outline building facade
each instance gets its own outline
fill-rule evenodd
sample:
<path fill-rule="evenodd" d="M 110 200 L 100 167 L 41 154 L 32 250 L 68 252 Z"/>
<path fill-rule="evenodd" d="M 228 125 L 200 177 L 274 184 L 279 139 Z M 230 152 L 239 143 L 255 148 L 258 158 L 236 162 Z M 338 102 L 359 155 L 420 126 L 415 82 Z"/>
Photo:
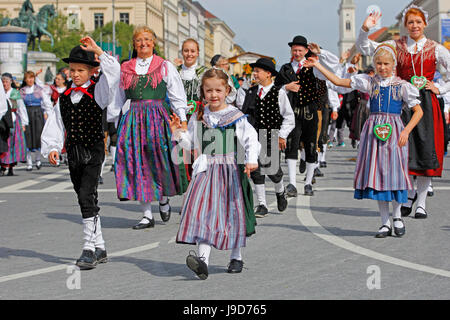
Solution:
<path fill-rule="evenodd" d="M 341 55 L 346 51 L 352 48 L 356 40 L 355 23 L 355 9 L 356 7 L 353 0 L 341 0 L 340 6 L 338 10 L 339 18 L 339 32 L 340 36 L 338 44 L 339 54 Z"/>

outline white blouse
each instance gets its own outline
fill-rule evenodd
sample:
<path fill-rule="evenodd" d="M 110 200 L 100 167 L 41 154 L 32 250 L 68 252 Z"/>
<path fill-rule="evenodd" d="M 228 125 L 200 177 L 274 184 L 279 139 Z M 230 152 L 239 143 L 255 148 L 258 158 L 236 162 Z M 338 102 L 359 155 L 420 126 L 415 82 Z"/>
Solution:
<path fill-rule="evenodd" d="M 372 77 L 366 74 L 360 74 L 351 77 L 351 87 L 362 92 L 369 93 L 372 89 L 376 81 L 380 86 L 387 87 L 391 84 L 391 80 L 395 77 L 383 78 L 377 75 Z M 419 96 L 420 96 L 419 90 L 414 86 L 406 81 L 402 81 L 401 86 L 401 94 L 403 102 L 407 104 L 410 109 L 420 104 Z"/>
<path fill-rule="evenodd" d="M 182 80 L 186 80 L 189 81 L 194 79 L 195 77 L 196 79 L 196 73 L 197 63 L 196 63 L 190 67 L 187 67 L 183 64 L 180 71 L 180 76 Z"/>
<path fill-rule="evenodd" d="M 366 32 L 362 29 L 361 29 L 355 44 L 356 48 L 364 55 L 372 55 L 377 47 L 380 43 L 373 41 L 368 38 L 369 32 Z M 445 71 L 446 75 L 445 79 L 450 79 L 450 54 L 448 50 L 443 46 L 441 44 L 437 43 L 435 55 L 437 66 L 441 66 Z M 407 48 L 408 52 L 414 54 L 416 45 L 417 43 L 417 52 L 420 52 L 423 48 L 427 40 L 425 36 L 417 42 L 408 36 L 407 39 Z M 441 93 L 439 94 L 444 94 L 450 90 L 450 80 L 447 80 L 445 85 L 436 85 Z M 395 40 L 389 40 L 384 42 L 391 45 L 395 47 L 396 45 Z"/>
<path fill-rule="evenodd" d="M 94 89 L 94 98 L 97 104 L 103 109 L 104 109 L 111 104 L 116 94 L 120 78 L 120 65 L 115 58 L 105 53 L 99 56 L 100 66 L 103 72 Z M 46 159 L 51 152 L 56 151 L 60 154 L 64 144 L 64 134 L 65 130 L 60 111 L 59 98 L 58 101 L 52 109 L 43 129 L 41 137 L 41 153 Z M 73 104 L 79 103 L 84 94 L 80 91 L 71 91 L 70 97 Z M 91 84 L 90 80 L 81 86 L 86 88 Z"/>
<path fill-rule="evenodd" d="M 161 73 L 163 77 L 163 81 L 166 83 L 167 89 L 167 94 L 170 101 L 170 105 L 173 111 L 179 116 L 181 121 L 187 121 L 186 114 L 189 110 L 187 104 L 187 100 L 182 81 L 180 75 L 173 64 L 168 61 L 164 61 L 161 69 Z M 113 103 L 108 106 L 107 118 L 108 122 L 117 122 L 121 109 L 124 115 L 129 109 L 130 101 L 127 101 L 125 91 L 119 87 Z M 151 58 L 145 59 L 137 58 L 135 70 L 137 75 L 146 75 L 154 56 L 149 57 Z M 166 76 L 164 69 L 168 71 Z"/>
<path fill-rule="evenodd" d="M 0 119 L 5 115 L 8 109 L 7 103 L 6 100 L 6 96 L 3 84 L 1 84 L 0 87 Z"/>
<path fill-rule="evenodd" d="M 16 115 L 19 116 L 20 121 L 23 126 L 28 126 L 29 122 L 28 114 L 23 100 L 22 99 L 18 99 L 17 101 L 16 99 L 17 105 L 17 112 L 12 112 L 12 120 L 14 123 L 16 119 Z M 6 99 L 8 99 L 12 107 L 12 103 L 9 99 L 11 94 L 13 90 L 11 87 L 6 94 Z"/>
<path fill-rule="evenodd" d="M 257 164 L 261 146 L 258 140 L 258 135 L 256 131 L 245 117 L 237 121 L 235 133 L 237 138 L 245 150 L 245 163 Z M 189 150 L 195 149 L 200 150 L 201 143 L 198 139 L 197 134 L 197 126 L 201 125 L 197 118 L 196 113 L 190 118 L 187 131 L 178 130 L 172 135 L 172 139 L 178 142 L 182 148 Z M 205 107 L 203 119 L 209 127 L 215 127 L 220 121 L 221 117 L 231 111 L 234 106 L 228 104 L 227 108 L 214 112 L 209 110 L 208 106 Z M 207 170 L 208 162 L 207 154 L 202 154 L 193 162 L 193 176 L 199 173 Z"/>
<path fill-rule="evenodd" d="M 49 115 L 52 112 L 53 104 L 48 93 L 45 89 L 45 88 L 38 85 L 42 90 L 42 97 L 41 108 L 45 114 Z M 33 94 L 35 89 L 35 85 L 31 86 L 25 86 L 24 89 L 24 93 L 27 94 Z"/>

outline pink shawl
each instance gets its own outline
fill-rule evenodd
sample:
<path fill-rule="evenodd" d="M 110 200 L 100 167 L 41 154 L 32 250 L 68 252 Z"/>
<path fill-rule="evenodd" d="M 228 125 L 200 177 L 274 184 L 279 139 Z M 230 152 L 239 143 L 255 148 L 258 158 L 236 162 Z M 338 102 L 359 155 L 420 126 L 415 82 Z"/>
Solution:
<path fill-rule="evenodd" d="M 146 75 L 147 81 L 144 87 L 148 85 L 149 81 L 153 89 L 155 89 L 163 79 L 163 75 L 166 76 L 167 74 L 167 68 L 162 64 L 166 61 L 157 55 L 153 55 L 153 58 Z M 139 80 L 139 76 L 135 72 L 137 58 L 134 58 L 122 64 L 121 69 L 121 74 L 120 87 L 125 90 L 131 88 L 135 88 Z"/>

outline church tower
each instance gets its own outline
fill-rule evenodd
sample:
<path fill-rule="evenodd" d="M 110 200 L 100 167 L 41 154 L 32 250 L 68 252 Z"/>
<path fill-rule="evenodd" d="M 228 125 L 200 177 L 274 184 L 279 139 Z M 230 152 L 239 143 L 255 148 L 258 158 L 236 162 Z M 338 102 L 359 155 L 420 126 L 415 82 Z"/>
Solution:
<path fill-rule="evenodd" d="M 355 23 L 355 9 L 356 7 L 353 0 L 341 0 L 340 6 L 338 11 L 339 17 L 339 28 L 340 36 L 338 44 L 339 54 L 341 54 L 347 50 L 351 49 L 354 44 L 356 40 Z"/>

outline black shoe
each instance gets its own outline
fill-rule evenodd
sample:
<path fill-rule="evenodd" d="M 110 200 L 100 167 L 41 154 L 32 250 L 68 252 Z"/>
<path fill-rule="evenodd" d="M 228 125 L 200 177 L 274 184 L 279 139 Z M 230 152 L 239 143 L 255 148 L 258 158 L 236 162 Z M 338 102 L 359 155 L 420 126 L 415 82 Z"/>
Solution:
<path fill-rule="evenodd" d="M 352 138 L 351 144 L 354 149 L 356 148 L 356 140 L 353 140 Z"/>
<path fill-rule="evenodd" d="M 150 219 L 144 216 L 143 218 L 147 219 L 148 221 L 148 223 L 139 223 L 136 225 L 132 227 L 132 229 L 137 230 L 139 230 L 147 228 L 153 228 L 155 226 L 155 222 L 154 218 Z"/>
<path fill-rule="evenodd" d="M 189 269 L 190 269 L 202 280 L 206 280 L 208 277 L 208 267 L 206 263 L 204 262 L 204 258 L 202 257 L 197 257 L 194 252 L 194 255 L 190 254 L 188 255 L 186 259 L 186 263 Z"/>
<path fill-rule="evenodd" d="M 423 207 L 419 206 L 416 208 L 415 219 L 426 219 L 427 217 L 427 213 L 425 209 Z M 419 208 L 423 210 L 425 212 L 419 212 L 417 211 Z"/>
<path fill-rule="evenodd" d="M 161 204 L 160 202 L 159 207 L 160 215 L 163 222 L 167 222 L 170 220 L 171 212 L 171 208 L 169 204 L 169 206 L 169 210 L 166 212 L 162 211 L 161 208 L 161 207 L 166 205 L 170 203 L 168 198 L 167 201 L 165 204 Z"/>
<path fill-rule="evenodd" d="M 400 218 L 395 218 L 393 219 L 394 223 L 394 233 L 399 237 L 403 236 L 406 232 L 405 225 L 402 219 Z M 403 223 L 403 227 L 399 228 L 395 227 L 395 221 L 401 221 Z"/>
<path fill-rule="evenodd" d="M 285 191 L 288 197 L 296 197 L 298 192 L 297 191 L 296 187 L 294 185 L 290 184 L 288 184 Z"/>
<path fill-rule="evenodd" d="M 286 210 L 288 203 L 286 194 L 285 190 L 281 193 L 276 193 L 277 201 L 277 207 L 279 212 L 282 212 Z"/>
<path fill-rule="evenodd" d="M 40 170 L 42 166 L 41 162 L 39 161 L 40 162 L 36 162 L 36 166 L 37 170 Z"/>
<path fill-rule="evenodd" d="M 112 165 L 110 169 L 110 172 L 114 172 L 115 170 L 114 169 L 114 165 Z"/>
<path fill-rule="evenodd" d="M 314 194 L 313 190 L 312 189 L 312 185 L 308 184 L 309 185 L 305 185 L 304 190 L 304 195 L 311 196 L 315 195 Z"/>
<path fill-rule="evenodd" d="M 314 170 L 314 176 L 317 177 L 322 177 L 325 175 L 319 170 L 321 169 L 317 168 Z"/>
<path fill-rule="evenodd" d="M 300 173 L 304 173 L 306 170 L 306 161 L 305 161 L 301 159 L 300 161 L 299 168 Z"/>
<path fill-rule="evenodd" d="M 104 184 L 103 180 L 104 179 L 100 176 L 98 180 L 99 185 L 100 184 Z"/>
<path fill-rule="evenodd" d="M 432 191 L 427 191 L 427 196 L 429 197 L 433 197 L 434 195 L 434 191 L 432 187 L 431 190 Z"/>
<path fill-rule="evenodd" d="M 255 217 L 259 218 L 263 218 L 267 216 L 268 214 L 268 209 L 263 205 L 258 205 L 255 211 Z"/>
<path fill-rule="evenodd" d="M 407 199 L 412 201 L 411 206 L 412 207 L 401 206 L 401 216 L 404 217 L 409 216 L 412 211 L 413 205 L 414 203 L 417 199 L 417 192 L 414 198 L 409 198 Z"/>
<path fill-rule="evenodd" d="M 327 165 L 326 161 L 322 161 L 319 163 L 319 167 L 322 168 L 326 168 L 327 166 Z"/>
<path fill-rule="evenodd" d="M 5 176 L 6 168 L 3 168 L 3 166 L 0 170 L 0 176 Z"/>
<path fill-rule="evenodd" d="M 14 168 L 9 168 L 7 175 L 8 176 L 14 176 L 13 169 Z"/>
<path fill-rule="evenodd" d="M 96 248 L 95 251 L 95 255 L 98 263 L 106 263 L 108 261 L 107 254 L 106 250 L 100 249 L 101 248 Z"/>
<path fill-rule="evenodd" d="M 392 230 L 390 226 L 384 225 L 382 226 L 381 226 L 378 232 L 375 236 L 377 238 L 385 238 L 392 235 Z M 389 230 L 387 231 L 379 231 L 383 228 L 387 228 Z"/>
<path fill-rule="evenodd" d="M 93 269 L 96 267 L 97 263 L 96 255 L 95 255 L 94 251 L 88 250 L 83 250 L 81 255 L 79 259 L 76 261 L 76 265 L 82 270 L 88 270 Z"/>
<path fill-rule="evenodd" d="M 238 273 L 242 272 L 244 262 L 241 260 L 232 259 L 229 264 L 227 272 L 230 273 Z"/>
<path fill-rule="evenodd" d="M 26 171 L 32 171 L 32 169 L 33 171 L 32 166 L 27 166 Z"/>

